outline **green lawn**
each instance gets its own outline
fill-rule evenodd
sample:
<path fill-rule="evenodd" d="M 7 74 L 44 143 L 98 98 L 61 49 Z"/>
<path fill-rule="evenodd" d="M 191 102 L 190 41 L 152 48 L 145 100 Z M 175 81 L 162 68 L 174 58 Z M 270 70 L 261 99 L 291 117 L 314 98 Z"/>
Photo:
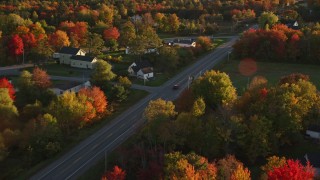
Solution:
<path fill-rule="evenodd" d="M 130 94 L 128 99 L 115 107 L 115 111 L 110 115 L 102 120 L 93 124 L 93 125 L 87 127 L 81 130 L 76 133 L 72 134 L 72 137 L 68 137 L 68 139 L 72 142 L 69 142 L 68 146 L 59 154 L 57 156 L 42 162 L 33 167 L 28 169 L 28 171 L 22 171 L 18 178 L 19 179 L 27 179 L 35 173 L 52 162 L 57 159 L 80 142 L 94 133 L 106 125 L 112 120 L 118 116 L 126 110 L 132 106 L 141 99 L 148 95 L 148 92 L 140 90 L 132 90 Z"/>
<path fill-rule="evenodd" d="M 253 77 L 258 75 L 266 77 L 270 85 L 276 84 L 282 76 L 291 74 L 292 73 L 301 73 L 306 74 L 310 76 L 310 80 L 315 84 L 318 89 L 320 89 L 320 66 L 316 65 L 291 64 L 287 63 L 280 63 L 258 62 L 257 65 L 257 70 L 255 74 L 249 77 L 241 75 L 238 69 L 239 61 L 231 60 L 232 61 L 222 63 L 213 69 L 222 71 L 227 73 L 230 77 L 234 85 L 237 89 L 239 93 L 243 92 L 246 87 L 248 83 Z"/>
<path fill-rule="evenodd" d="M 66 76 L 70 77 L 77 76 L 81 76 L 89 74 L 91 71 L 91 70 L 75 68 L 68 65 L 62 64 L 58 64 L 54 62 L 50 62 L 50 63 L 44 65 L 38 66 L 42 69 L 46 70 L 49 75 L 62 76 Z M 25 70 L 27 70 L 31 72 L 33 70 L 33 66 L 32 68 L 25 68 Z"/>

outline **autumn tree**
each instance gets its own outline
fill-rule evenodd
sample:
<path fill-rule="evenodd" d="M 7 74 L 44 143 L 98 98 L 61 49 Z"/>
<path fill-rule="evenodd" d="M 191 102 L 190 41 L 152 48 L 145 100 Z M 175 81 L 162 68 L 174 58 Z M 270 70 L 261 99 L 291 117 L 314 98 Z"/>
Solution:
<path fill-rule="evenodd" d="M 212 49 L 213 47 L 211 40 L 209 37 L 201 36 L 200 35 L 197 39 L 196 43 L 197 45 L 197 47 L 201 48 L 206 51 L 208 51 Z"/>
<path fill-rule="evenodd" d="M 171 72 L 175 71 L 179 63 L 179 58 L 178 51 L 175 47 L 167 46 L 163 46 L 158 49 L 158 51 L 159 55 L 155 57 L 155 59 L 154 63 L 158 70 L 165 72 Z"/>
<path fill-rule="evenodd" d="M 299 82 L 299 80 L 309 81 L 309 79 L 310 79 L 308 75 L 306 75 L 299 73 L 293 73 L 295 74 L 291 74 L 286 76 L 281 77 L 280 81 L 279 82 L 280 86 L 282 84 L 288 83 L 289 84 L 294 84 Z"/>
<path fill-rule="evenodd" d="M 173 117 L 177 114 L 174 109 L 176 109 L 175 108 L 174 104 L 170 101 L 166 101 L 161 99 L 157 99 L 157 100 L 150 101 L 144 112 L 144 115 L 148 121 L 152 121 L 156 119 L 169 119 Z"/>
<path fill-rule="evenodd" d="M 237 97 L 236 91 L 232 84 L 232 83 L 228 75 L 224 73 L 217 71 L 212 70 L 206 72 L 196 80 L 194 82 L 192 86 L 193 91 L 196 96 L 199 97 L 203 97 L 203 98 L 207 105 L 216 107 L 222 105 L 231 105 L 233 102 Z"/>
<path fill-rule="evenodd" d="M 114 167 L 112 171 L 108 171 L 102 176 L 101 180 L 125 180 L 126 175 L 126 171 L 122 170 L 119 166 L 114 166 Z"/>
<path fill-rule="evenodd" d="M 266 164 L 260 168 L 266 173 L 273 170 L 275 168 L 283 167 L 286 163 L 286 158 L 284 157 L 272 156 L 267 158 L 267 164 Z"/>
<path fill-rule="evenodd" d="M 308 180 L 313 179 L 315 174 L 315 170 L 309 163 L 305 166 L 304 166 L 297 160 L 288 159 L 285 164 L 279 167 L 276 167 L 271 170 L 267 173 L 268 175 L 268 179 L 273 180 L 281 179 L 286 180 Z"/>
<path fill-rule="evenodd" d="M 96 56 L 101 54 L 102 49 L 103 51 L 104 45 L 104 40 L 103 40 L 101 35 L 94 33 L 89 35 L 89 38 L 87 42 L 87 47 L 89 48 L 89 52 L 88 53 Z"/>
<path fill-rule="evenodd" d="M 118 80 L 119 84 L 125 87 L 126 88 L 130 88 L 132 84 L 132 83 L 129 79 L 128 77 L 124 76 L 119 76 Z"/>
<path fill-rule="evenodd" d="M 15 123 L 16 123 L 15 120 L 17 119 L 18 115 L 18 111 L 14 104 L 13 105 L 13 101 L 10 96 L 9 91 L 7 88 L 0 88 L 0 115 L 1 113 L 0 120 L 0 132 L 7 128 L 12 128 Z"/>
<path fill-rule="evenodd" d="M 110 28 L 106 29 L 103 33 L 105 41 L 108 41 L 112 39 L 114 40 L 118 40 L 118 39 L 120 36 L 120 34 L 117 28 L 115 27 Z"/>
<path fill-rule="evenodd" d="M 93 84 L 98 86 L 102 88 L 103 89 L 105 89 L 109 81 L 115 78 L 117 76 L 112 72 L 111 68 L 113 67 L 107 62 L 102 60 L 98 60 L 91 75 L 91 81 Z"/>
<path fill-rule="evenodd" d="M 165 25 L 164 29 L 166 33 L 167 32 L 176 33 L 178 31 L 180 23 L 180 21 L 177 15 L 175 14 L 168 14 L 170 15 L 166 16 L 164 25 Z"/>
<path fill-rule="evenodd" d="M 33 70 L 32 76 L 32 80 L 34 83 L 34 85 L 41 89 L 45 89 L 49 88 L 52 84 L 49 76 L 46 72 L 46 71 L 39 68 L 40 67 L 35 67 Z"/>
<path fill-rule="evenodd" d="M 242 173 L 240 172 L 235 172 L 240 170 L 238 169 L 241 169 L 245 171 L 244 175 L 245 179 L 248 179 L 248 175 L 250 180 L 250 172 L 249 174 L 248 170 L 245 170 L 242 163 L 235 158 L 236 157 L 232 155 L 228 155 L 224 158 L 219 160 L 216 165 L 217 165 L 217 175 L 219 178 L 220 179 L 230 179 L 233 177 L 237 177 L 236 173 Z"/>
<path fill-rule="evenodd" d="M 158 48 L 162 45 L 162 41 L 157 34 L 153 28 L 149 26 L 148 26 L 144 28 L 140 34 L 136 36 L 137 37 L 130 42 L 132 43 L 129 43 L 130 53 L 141 56 L 142 55 L 149 49 L 152 48 Z"/>
<path fill-rule="evenodd" d="M 12 100 L 16 99 L 15 98 L 15 90 L 13 86 L 8 80 L 9 79 L 3 78 L 1 79 L 0 80 L 0 88 L 4 88 L 8 89 L 9 95 Z"/>
<path fill-rule="evenodd" d="M 19 36 L 20 35 L 13 35 L 11 39 L 9 40 L 8 44 L 8 48 L 11 56 L 16 57 L 20 55 L 22 55 L 22 54 L 24 50 L 24 46 L 23 41 Z"/>
<path fill-rule="evenodd" d="M 172 152 L 174 153 L 165 154 L 165 165 L 164 170 L 166 179 L 215 179 L 217 175 L 217 170 L 214 164 L 210 163 L 209 163 L 207 159 L 194 153 L 190 153 L 186 155 L 184 155 L 179 152 Z"/>
<path fill-rule="evenodd" d="M 34 160 L 40 160 L 45 158 L 49 158 L 55 155 L 59 152 L 60 152 L 62 148 L 61 146 L 63 139 L 62 133 L 58 126 L 57 121 L 57 119 L 50 114 L 47 113 L 43 115 L 39 115 L 35 118 L 30 120 L 26 125 L 26 127 L 23 133 L 23 134 L 27 139 L 26 146 L 28 146 L 32 148 L 33 149 L 32 154 Z"/>
<path fill-rule="evenodd" d="M 271 12 L 263 12 L 260 16 L 258 20 L 259 21 L 259 25 L 261 29 L 271 29 L 271 28 L 274 24 L 278 22 L 278 16 Z"/>
<path fill-rule="evenodd" d="M 272 133 L 277 136 L 272 139 L 272 143 L 282 145 L 294 142 L 300 135 L 300 131 L 305 127 L 304 125 L 308 124 L 308 119 L 304 118 L 315 108 L 316 103 L 318 99 L 317 90 L 315 86 L 311 82 L 300 80 L 293 84 L 283 84 L 271 89 L 268 96 L 265 104 L 267 105 L 263 111 L 265 115 L 272 121 Z"/>
<path fill-rule="evenodd" d="M 193 105 L 192 110 L 192 114 L 197 117 L 202 115 L 206 112 L 205 111 L 206 106 L 204 101 L 203 98 L 199 97 L 200 98 L 197 98 Z"/>
<path fill-rule="evenodd" d="M 81 123 L 86 117 L 84 116 L 88 114 L 87 109 L 91 107 L 88 107 L 86 101 L 87 99 L 85 95 L 78 96 L 73 92 L 65 92 L 65 93 L 61 95 L 56 99 L 52 101 L 48 108 L 49 113 L 53 115 L 53 116 L 57 118 L 57 123 L 59 127 L 63 132 L 67 134 L 71 132 L 73 130 L 81 127 Z"/>
<path fill-rule="evenodd" d="M 249 170 L 246 168 L 242 166 L 244 165 L 237 165 L 237 167 L 234 172 L 233 172 L 231 176 L 231 180 L 251 180 L 250 174 L 251 174 Z"/>
<path fill-rule="evenodd" d="M 136 35 L 135 28 L 134 24 L 130 21 L 128 21 L 123 24 L 122 25 L 120 29 L 120 33 L 121 35 L 119 39 L 119 42 L 122 47 L 126 47 L 127 45 L 131 43 L 131 41 L 135 39 Z"/>
<path fill-rule="evenodd" d="M 56 50 L 58 50 L 64 46 L 69 46 L 70 44 L 69 38 L 66 32 L 65 31 L 57 30 L 57 31 L 50 35 L 49 36 L 49 44 Z"/>
<path fill-rule="evenodd" d="M 93 86 L 95 87 L 89 88 L 91 89 L 87 88 L 79 89 L 81 90 L 77 93 L 81 95 L 81 94 L 85 95 L 88 99 L 88 100 L 92 105 L 95 110 L 96 113 L 101 115 L 101 114 L 105 113 L 107 107 L 108 101 L 107 103 L 107 99 L 103 91 L 101 91 L 99 87 Z"/>

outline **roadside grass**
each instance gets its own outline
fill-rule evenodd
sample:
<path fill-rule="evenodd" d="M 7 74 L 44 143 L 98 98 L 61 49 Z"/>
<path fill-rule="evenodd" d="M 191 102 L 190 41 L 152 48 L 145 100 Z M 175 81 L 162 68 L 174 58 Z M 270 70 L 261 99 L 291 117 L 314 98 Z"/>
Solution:
<path fill-rule="evenodd" d="M 268 81 L 270 85 L 275 85 L 279 81 L 282 76 L 288 75 L 294 73 L 301 73 L 309 75 L 311 82 L 320 90 L 320 72 L 319 70 L 320 66 L 316 65 L 293 64 L 287 63 L 257 62 L 257 69 L 256 73 L 249 77 L 243 76 L 245 75 L 240 74 L 238 66 L 240 61 L 235 60 L 231 60 L 228 62 L 224 61 L 213 69 L 227 73 L 230 77 L 239 94 L 242 94 L 246 88 L 251 79 L 255 76 L 264 76 Z"/>
<path fill-rule="evenodd" d="M 126 110 L 132 106 L 137 102 L 148 95 L 148 92 L 141 90 L 131 90 L 130 97 L 125 101 L 117 105 L 117 107 L 114 112 L 110 115 L 99 121 L 82 129 L 68 137 L 68 144 L 59 154 L 52 158 L 44 161 L 30 168 L 26 171 L 22 171 L 20 175 L 19 173 L 17 179 L 27 179 L 37 172 L 62 156 L 71 149 L 86 138 L 88 137 L 100 129 L 121 114 Z"/>
<path fill-rule="evenodd" d="M 91 71 L 92 70 L 86 69 L 82 69 L 70 67 L 69 65 L 63 64 L 58 64 L 55 62 L 50 62 L 48 63 L 43 65 L 37 66 L 40 68 L 44 70 L 46 70 L 49 75 L 59 76 L 76 77 L 83 76 L 84 74 L 88 75 Z M 35 67 L 29 67 L 31 68 L 26 68 L 22 70 L 27 70 L 30 72 L 32 72 L 34 68 Z"/>

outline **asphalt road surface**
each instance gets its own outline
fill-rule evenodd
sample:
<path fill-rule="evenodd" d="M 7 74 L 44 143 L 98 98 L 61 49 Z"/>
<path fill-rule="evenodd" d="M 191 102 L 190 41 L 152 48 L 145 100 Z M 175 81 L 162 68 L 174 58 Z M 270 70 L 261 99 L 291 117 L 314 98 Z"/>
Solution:
<path fill-rule="evenodd" d="M 196 62 L 158 88 L 149 89 L 150 94 L 146 98 L 142 99 L 107 125 L 86 139 L 60 158 L 40 171 L 31 178 L 32 180 L 45 179 L 63 180 L 64 179 L 75 179 L 78 177 L 98 161 L 117 147 L 129 137 L 140 127 L 146 122 L 142 116 L 142 115 L 145 108 L 148 104 L 150 100 L 161 98 L 167 100 L 175 100 L 183 90 L 188 87 L 188 83 L 190 83 L 189 76 L 197 77 L 201 74 L 215 66 L 218 63 L 225 58 L 232 49 L 232 46 L 238 37 L 232 37 L 231 40 L 219 47 L 213 52 L 200 59 Z M 176 90 L 171 89 L 175 84 L 179 84 L 180 88 Z"/>

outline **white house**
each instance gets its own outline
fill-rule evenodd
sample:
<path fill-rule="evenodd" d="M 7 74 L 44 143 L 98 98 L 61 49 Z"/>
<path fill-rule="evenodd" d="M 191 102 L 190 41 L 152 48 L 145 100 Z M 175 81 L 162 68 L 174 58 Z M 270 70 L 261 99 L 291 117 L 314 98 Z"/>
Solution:
<path fill-rule="evenodd" d="M 54 52 L 54 57 L 59 57 L 59 60 L 60 64 L 71 64 L 71 56 L 79 55 L 80 56 L 85 56 L 86 52 L 83 50 L 79 48 L 67 47 L 62 47 L 58 53 L 59 54 L 55 53 Z"/>
<path fill-rule="evenodd" d="M 76 56 L 72 56 L 70 57 L 71 63 L 71 67 L 83 68 L 88 69 L 93 69 L 95 62 L 96 64 L 97 58 L 88 56 L 74 55 Z"/>
<path fill-rule="evenodd" d="M 310 136 L 312 138 L 319 139 L 320 141 L 320 126 L 311 126 L 306 130 L 306 134 Z"/>
<path fill-rule="evenodd" d="M 195 40 L 191 39 L 175 39 L 174 41 L 169 43 L 169 45 L 177 45 L 181 47 L 196 47 L 196 43 Z"/>
<path fill-rule="evenodd" d="M 153 68 L 149 62 L 145 61 L 140 61 L 142 62 L 135 62 L 131 64 L 128 68 L 129 75 L 134 76 L 138 77 L 136 78 L 147 79 L 152 78 L 154 77 Z"/>
<path fill-rule="evenodd" d="M 59 96 L 59 95 L 63 94 L 63 93 L 68 91 L 71 92 L 75 92 L 75 93 L 79 92 L 80 89 L 85 88 L 91 87 L 91 83 L 88 81 L 87 81 L 83 83 L 76 82 L 72 82 L 65 84 L 67 83 L 57 84 L 56 84 L 54 88 L 50 88 L 50 90 L 54 92 L 55 94 Z"/>

